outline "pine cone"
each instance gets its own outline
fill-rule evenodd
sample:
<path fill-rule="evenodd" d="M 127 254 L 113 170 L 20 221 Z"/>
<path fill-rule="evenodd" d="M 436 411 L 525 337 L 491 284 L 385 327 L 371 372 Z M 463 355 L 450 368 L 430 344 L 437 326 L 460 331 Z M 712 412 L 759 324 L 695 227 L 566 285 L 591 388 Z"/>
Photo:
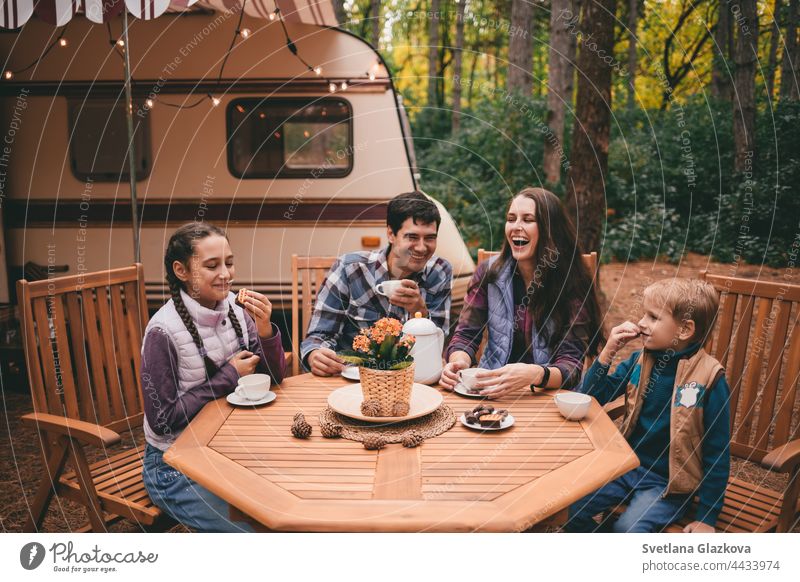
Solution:
<path fill-rule="evenodd" d="M 383 448 L 386 443 L 384 439 L 379 435 L 368 435 L 363 441 L 363 445 L 365 449 L 370 450 L 378 450 Z"/>
<path fill-rule="evenodd" d="M 295 438 L 304 439 L 309 438 L 312 432 L 312 427 L 305 419 L 304 415 L 301 413 L 297 413 L 294 417 L 294 421 L 291 427 L 291 432 Z"/>
<path fill-rule="evenodd" d="M 407 448 L 413 448 L 421 445 L 425 440 L 423 436 L 419 433 L 415 431 L 412 431 L 404 437 L 402 441 L 402 445 Z"/>
<path fill-rule="evenodd" d="M 377 417 L 381 415 L 381 406 L 379 402 L 373 398 L 369 400 L 365 400 L 361 405 L 361 412 L 364 416 Z"/>
<path fill-rule="evenodd" d="M 398 417 L 402 416 L 406 416 L 409 412 L 410 408 L 409 404 L 406 402 L 398 401 L 393 405 L 392 412 L 392 416 Z"/>
<path fill-rule="evenodd" d="M 320 425 L 321 433 L 324 438 L 335 438 L 340 437 L 343 429 L 342 425 L 329 422 L 325 422 Z"/>

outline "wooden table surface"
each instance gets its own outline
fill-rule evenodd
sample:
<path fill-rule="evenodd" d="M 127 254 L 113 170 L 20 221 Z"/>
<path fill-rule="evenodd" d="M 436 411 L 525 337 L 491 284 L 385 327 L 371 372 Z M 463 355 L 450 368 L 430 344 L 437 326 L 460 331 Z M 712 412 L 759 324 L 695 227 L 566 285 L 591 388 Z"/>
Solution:
<path fill-rule="evenodd" d="M 551 393 L 533 395 L 527 392 L 493 402 L 496 407 L 507 408 L 517 421 L 508 431 L 476 432 L 457 422 L 450 430 L 410 450 L 394 443 L 379 451 L 366 451 L 360 443 L 342 439 L 324 439 L 320 434 L 317 414 L 325 408 L 329 392 L 348 383 L 342 378 L 318 378 L 308 374 L 288 378 L 276 389 L 277 400 L 261 408 L 235 408 L 222 399 L 207 404 L 164 456 L 164 460 L 233 505 L 234 515 L 247 517 L 266 528 L 281 531 L 522 531 L 563 512 L 571 503 L 638 465 L 637 457 L 595 400 L 587 417 L 581 422 L 566 421 L 558 412 Z M 289 430 L 295 413 L 302 410 L 314 430 L 309 440 L 294 439 Z M 481 401 L 444 392 L 446 402 L 458 415 Z"/>

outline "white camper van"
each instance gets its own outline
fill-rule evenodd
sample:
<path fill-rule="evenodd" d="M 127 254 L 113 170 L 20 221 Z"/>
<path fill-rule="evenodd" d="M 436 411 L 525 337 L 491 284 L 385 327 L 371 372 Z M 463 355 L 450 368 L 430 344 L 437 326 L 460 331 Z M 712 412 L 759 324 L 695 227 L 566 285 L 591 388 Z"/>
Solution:
<path fill-rule="evenodd" d="M 374 249 L 386 244 L 385 202 L 394 196 L 417 188 L 409 127 L 390 75 L 377 51 L 363 40 L 337 27 L 331 0 L 247 0 L 241 23 L 239 0 L 172 4 L 157 18 L 145 21 L 129 15 L 129 43 L 123 46 L 121 12 L 111 13 L 122 0 L 51 0 L 37 4 L 35 13 L 22 25 L 28 0 L 3 0 L 3 24 L 12 30 L 0 30 L 2 125 L 4 143 L 0 144 L 0 201 L 3 213 L 0 300 L 7 303 L 24 264 L 33 262 L 49 273 L 62 266 L 66 275 L 132 264 L 134 255 L 126 127 L 123 59 L 129 56 L 133 94 L 136 195 L 141 222 L 141 253 L 151 308 L 166 300 L 162 261 L 166 240 L 175 227 L 190 220 L 207 220 L 227 229 L 237 258 L 237 282 L 266 293 L 278 308 L 289 309 L 292 255 L 335 255 L 354 250 Z M 443 218 L 437 252 L 453 263 L 456 309 L 475 266 L 447 210 L 439 205 Z M 129 11 L 146 4 L 129 1 Z M 158 11 L 165 0 L 148 3 Z"/>

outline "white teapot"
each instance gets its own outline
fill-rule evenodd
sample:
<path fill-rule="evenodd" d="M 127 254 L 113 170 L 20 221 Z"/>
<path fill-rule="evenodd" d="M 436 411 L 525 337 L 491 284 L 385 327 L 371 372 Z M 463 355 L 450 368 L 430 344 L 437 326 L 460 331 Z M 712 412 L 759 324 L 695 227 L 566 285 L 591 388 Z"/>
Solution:
<path fill-rule="evenodd" d="M 443 368 L 444 333 L 430 319 L 422 317 L 421 313 L 417 312 L 414 317 L 408 320 L 403 327 L 403 333 L 415 336 L 416 342 L 410 353 L 415 363 L 414 381 L 430 385 L 436 383 L 440 378 Z"/>

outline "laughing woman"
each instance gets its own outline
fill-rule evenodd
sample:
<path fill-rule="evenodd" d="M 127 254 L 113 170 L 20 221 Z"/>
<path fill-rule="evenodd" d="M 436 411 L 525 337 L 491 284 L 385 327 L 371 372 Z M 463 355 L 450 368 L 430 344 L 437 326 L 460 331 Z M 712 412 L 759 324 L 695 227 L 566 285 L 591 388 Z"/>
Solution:
<path fill-rule="evenodd" d="M 488 342 L 478 365 L 488 371 L 477 375 L 477 388 L 483 388 L 481 394 L 494 398 L 535 387 L 572 388 L 580 381 L 584 355 L 594 355 L 603 341 L 600 313 L 592 278 L 583 263 L 574 228 L 557 197 L 549 191 L 539 188 L 528 188 L 521 191 L 511 202 L 507 211 L 504 243 L 500 254 L 479 265 L 472 279 L 456 331 L 446 351 L 447 362 L 441 380 L 443 385 L 453 389 L 458 382 L 458 371 L 476 364 L 476 356 L 485 328 L 489 330 Z"/>

